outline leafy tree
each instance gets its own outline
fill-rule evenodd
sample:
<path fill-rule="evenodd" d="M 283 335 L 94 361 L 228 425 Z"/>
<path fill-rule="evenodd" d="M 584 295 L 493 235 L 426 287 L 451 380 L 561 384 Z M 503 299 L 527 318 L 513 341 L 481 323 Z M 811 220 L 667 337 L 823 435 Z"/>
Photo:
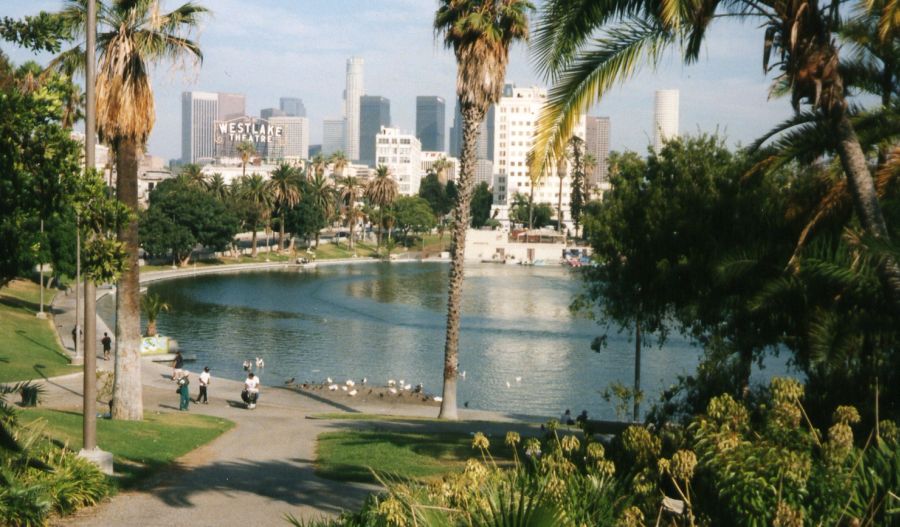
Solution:
<path fill-rule="evenodd" d="M 67 187 L 79 172 L 79 146 L 62 126 L 62 101 L 70 83 L 64 78 L 52 75 L 35 84 L 34 69 L 27 66 L 16 71 L 0 53 L 0 157 L 0 288 L 13 278 L 29 271 L 36 262 L 37 254 L 32 250 L 39 243 L 40 219 L 48 220 L 62 210 L 68 194 Z"/>
<path fill-rule="evenodd" d="M 846 178 L 856 214 L 867 235 L 889 244 L 891 237 L 861 142 L 851 118 L 846 70 L 841 68 L 840 47 L 837 37 L 844 23 L 847 0 L 819 3 L 741 0 L 730 4 L 713 3 L 700 9 L 678 0 L 650 9 L 637 0 L 619 0 L 602 6 L 573 0 L 551 0 L 545 7 L 544 16 L 538 28 L 534 59 L 547 77 L 555 82 L 540 120 L 534 149 L 532 172 L 539 173 L 562 151 L 579 115 L 618 82 L 630 78 L 643 61 L 657 65 L 669 46 L 680 46 L 685 64 L 698 60 L 710 24 L 724 16 L 762 19 L 765 30 L 762 61 L 765 72 L 776 72 L 774 90 L 789 93 L 796 112 L 803 106 L 821 118 Z M 886 289 L 893 299 L 895 314 L 900 311 L 900 266 L 892 254 L 883 254 L 878 268 Z M 879 23 L 879 38 L 888 36 L 896 42 L 897 20 L 886 13 L 896 14 L 897 8 L 884 6 Z M 871 2 L 871 13 L 884 4 Z"/>
<path fill-rule="evenodd" d="M 225 250 L 231 243 L 239 228 L 239 221 L 232 209 L 209 193 L 189 183 L 175 179 L 161 182 L 150 194 L 148 210 L 141 216 L 140 231 L 144 249 L 150 254 L 157 255 L 171 254 L 173 261 L 183 265 L 187 264 L 193 251 L 198 244 L 216 251 Z"/>
<path fill-rule="evenodd" d="M 396 226 L 404 232 L 404 237 L 408 238 L 409 232 L 418 233 L 429 232 L 436 226 L 436 218 L 429 204 L 424 198 L 418 197 L 407 197 L 405 196 L 398 199 L 393 206 L 395 217 Z"/>
<path fill-rule="evenodd" d="M 463 119 L 463 142 L 458 179 L 458 197 L 454 211 L 454 222 L 451 234 L 448 311 L 445 349 L 443 397 L 439 417 L 457 420 L 456 392 L 458 373 L 459 322 L 464 271 L 464 253 L 466 232 L 469 227 L 478 131 L 489 107 L 501 97 L 510 47 L 513 42 L 526 39 L 528 35 L 527 13 L 534 7 L 526 0 L 440 0 L 434 23 L 435 32 L 444 36 L 445 47 L 453 49 L 457 64 L 457 95 Z"/>
<path fill-rule="evenodd" d="M 473 228 L 480 228 L 486 225 L 490 217 L 490 213 L 493 202 L 493 195 L 486 182 L 482 182 L 474 189 L 471 205 L 471 224 Z"/>
<path fill-rule="evenodd" d="M 430 172 L 421 180 L 418 196 L 426 200 L 435 214 L 442 216 L 450 212 L 452 205 L 447 198 L 446 191 L 446 185 L 441 183 L 439 176 L 436 172 Z"/>
<path fill-rule="evenodd" d="M 311 237 L 315 237 L 318 242 L 319 230 L 327 226 L 327 220 L 330 216 L 328 212 L 323 209 L 323 202 L 315 198 L 314 190 L 307 188 L 302 192 L 302 196 L 298 203 L 286 211 L 284 218 L 286 228 L 290 230 L 294 235 L 307 238 L 307 243 Z M 312 184 L 307 184 L 308 187 Z"/>
<path fill-rule="evenodd" d="M 520 193 L 516 193 L 513 197 L 513 203 L 510 210 L 511 219 L 515 222 L 525 225 L 529 224 L 538 229 L 550 224 L 553 213 L 550 205 L 546 203 L 539 203 L 533 206 L 530 197 L 524 195 Z"/>

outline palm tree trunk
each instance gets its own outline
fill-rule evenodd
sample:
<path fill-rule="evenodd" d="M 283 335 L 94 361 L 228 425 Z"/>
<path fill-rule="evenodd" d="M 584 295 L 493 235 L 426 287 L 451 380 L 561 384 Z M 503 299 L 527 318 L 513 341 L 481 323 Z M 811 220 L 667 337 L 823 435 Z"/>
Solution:
<path fill-rule="evenodd" d="M 640 317 L 638 317 L 635 326 L 635 367 L 634 372 L 633 403 L 633 422 L 639 422 L 640 416 L 640 392 L 641 370 L 641 334 Z"/>
<path fill-rule="evenodd" d="M 465 245 L 470 216 L 470 205 L 473 189 L 473 173 L 479 128 L 484 118 L 484 110 L 470 106 L 463 109 L 464 126 L 463 133 L 463 144 L 458 181 L 458 194 L 450 243 L 451 263 L 449 272 L 448 303 L 442 397 L 439 418 L 454 420 L 458 419 L 457 396 L 458 370 L 458 355 L 462 291 L 464 277 Z"/>
<path fill-rule="evenodd" d="M 352 250 L 353 248 L 353 239 L 355 222 L 355 218 L 352 217 L 352 209 L 351 212 L 351 218 L 349 226 L 348 249 Z"/>
<path fill-rule="evenodd" d="M 257 255 L 257 225 L 253 225 L 252 240 L 252 244 L 251 257 L 255 258 Z"/>
<path fill-rule="evenodd" d="M 845 111 L 839 110 L 840 114 L 834 118 L 832 128 L 838 140 L 837 145 L 842 166 L 847 178 L 853 200 L 855 211 L 868 234 L 886 243 L 890 242 L 889 232 L 879 203 L 874 183 L 858 138 Z M 896 260 L 886 254 L 878 270 L 884 283 L 889 297 L 893 303 L 895 312 L 900 313 L 900 269 Z"/>
<path fill-rule="evenodd" d="M 143 416 L 140 345 L 140 296 L 138 250 L 139 245 L 137 220 L 136 215 L 133 220 L 119 227 L 118 239 L 124 243 L 127 254 L 127 268 L 120 277 L 117 289 L 115 376 L 112 413 L 113 419 L 130 420 L 141 420 Z M 122 139 L 116 148 L 117 182 L 117 199 L 136 213 L 138 208 L 138 187 L 137 182 L 139 143 L 131 139 Z"/>
<path fill-rule="evenodd" d="M 534 188 L 535 184 L 532 180 L 530 187 L 529 204 L 529 230 L 533 230 L 534 208 Z"/>
<path fill-rule="evenodd" d="M 284 213 L 282 213 L 282 216 L 279 221 L 280 225 L 279 242 L 279 246 L 281 253 L 286 249 L 284 241 L 285 241 L 285 232 L 284 217 Z"/>

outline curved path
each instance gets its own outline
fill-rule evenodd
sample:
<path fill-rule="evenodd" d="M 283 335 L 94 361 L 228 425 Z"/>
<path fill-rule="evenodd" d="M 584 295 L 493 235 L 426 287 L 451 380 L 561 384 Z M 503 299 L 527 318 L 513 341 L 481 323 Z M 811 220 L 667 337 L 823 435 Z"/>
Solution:
<path fill-rule="evenodd" d="M 337 515 L 340 511 L 358 508 L 367 494 L 379 488 L 372 485 L 332 481 L 319 478 L 314 474 L 315 440 L 322 431 L 368 426 L 361 422 L 308 419 L 311 414 L 339 411 L 360 411 L 428 416 L 436 416 L 437 408 L 399 405 L 388 408 L 377 405 L 349 407 L 343 402 L 331 402 L 317 396 L 265 385 L 281 383 L 281 379 L 267 379 L 264 369 L 260 375 L 263 385 L 259 406 L 254 410 L 246 410 L 239 397 L 242 382 L 212 377 L 209 405 L 192 405 L 190 411 L 226 418 L 235 422 L 236 426 L 212 442 L 187 454 L 146 482 L 138 490 L 121 493 L 103 504 L 56 521 L 54 525 L 76 526 L 121 525 L 161 526 L 285 526 L 284 514 L 290 513 L 302 519 Z M 144 360 L 142 365 L 144 412 L 177 412 L 178 396 L 170 379 L 171 368 Z M 49 379 L 45 406 L 74 410 L 81 409 L 82 374 Z M 60 338 L 68 346 L 71 342 L 71 325 L 74 320 L 74 294 L 53 305 Z M 482 431 L 486 424 L 460 423 L 399 424 L 395 426 L 427 428 L 432 431 Z M 503 416 L 477 411 L 463 411 L 467 418 L 506 420 Z M 167 278 L 192 274 L 193 270 L 165 271 Z M 113 361 L 98 360 L 99 368 L 110 369 Z M 98 336 L 109 329 L 98 318 Z M 506 430 L 508 425 L 497 425 L 496 434 Z"/>

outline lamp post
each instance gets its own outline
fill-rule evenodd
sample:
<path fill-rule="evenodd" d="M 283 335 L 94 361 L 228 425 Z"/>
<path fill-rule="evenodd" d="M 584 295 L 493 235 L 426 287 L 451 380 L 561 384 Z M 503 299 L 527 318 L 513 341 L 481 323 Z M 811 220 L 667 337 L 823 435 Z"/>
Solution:
<path fill-rule="evenodd" d="M 84 281 L 84 310 L 85 314 L 84 345 L 83 412 L 83 448 L 79 454 L 93 462 L 105 473 L 111 474 L 113 470 L 113 454 L 97 449 L 96 440 L 96 286 L 89 275 Z M 95 88 L 96 66 L 95 54 L 96 46 L 96 0 L 87 0 L 86 46 L 85 57 L 86 64 L 85 85 L 86 96 L 85 125 L 85 170 L 95 168 L 96 114 L 96 97 Z"/>

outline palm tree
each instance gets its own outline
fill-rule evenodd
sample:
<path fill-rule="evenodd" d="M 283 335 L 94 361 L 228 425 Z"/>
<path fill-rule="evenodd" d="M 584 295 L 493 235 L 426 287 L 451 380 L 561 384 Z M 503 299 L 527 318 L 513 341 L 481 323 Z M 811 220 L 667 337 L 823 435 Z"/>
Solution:
<path fill-rule="evenodd" d="M 389 169 L 383 165 L 379 165 L 376 169 L 375 176 L 370 180 L 366 186 L 365 193 L 366 198 L 383 212 L 388 207 L 396 200 L 398 193 L 398 186 L 396 181 L 390 176 Z M 379 227 L 377 245 L 380 248 L 382 235 L 382 222 L 379 220 Z"/>
<path fill-rule="evenodd" d="M 325 177 L 324 174 L 316 172 L 310 181 L 307 181 L 305 199 L 310 199 L 313 205 L 324 213 L 326 222 L 330 220 L 334 214 L 335 204 L 335 193 L 334 188 Z M 315 238 L 317 249 L 319 245 L 319 231 L 316 231 Z"/>
<path fill-rule="evenodd" d="M 269 182 L 271 189 L 273 201 L 279 210 L 280 218 L 280 229 L 279 246 L 280 250 L 284 250 L 285 229 L 284 220 L 287 211 L 298 203 L 300 198 L 301 179 L 297 169 L 285 163 L 281 163 L 272 173 Z"/>
<path fill-rule="evenodd" d="M 186 183 L 190 186 L 198 188 L 206 188 L 206 176 L 202 171 L 202 167 L 197 164 L 191 163 L 184 165 L 181 169 L 180 176 L 184 177 Z"/>
<path fill-rule="evenodd" d="M 437 176 L 439 181 L 443 185 L 447 185 L 447 171 L 453 164 L 444 156 L 440 156 L 432 165 L 432 169 Z"/>
<path fill-rule="evenodd" d="M 763 67 L 765 72 L 778 71 L 777 86 L 790 92 L 795 110 L 805 103 L 826 125 L 845 174 L 856 214 L 869 236 L 889 244 L 889 233 L 861 143 L 850 117 L 844 73 L 841 68 L 836 34 L 840 30 L 847 0 L 836 0 L 821 4 L 815 0 L 739 0 L 728 3 L 711 2 L 698 7 L 686 0 L 662 0 L 651 7 L 639 0 L 617 0 L 601 5 L 571 0 L 549 0 L 544 8 L 544 16 L 537 31 L 535 61 L 547 77 L 555 83 L 539 121 L 537 138 L 533 150 L 531 171 L 538 171 L 562 152 L 580 114 L 618 82 L 631 77 L 644 59 L 656 66 L 668 46 L 677 45 L 683 52 L 684 62 L 691 63 L 698 59 L 709 24 L 723 16 L 761 20 L 764 28 Z M 893 256 L 885 255 L 878 271 L 895 307 L 900 312 L 900 268 Z M 882 35 L 893 35 L 898 24 L 882 20 Z M 616 24 L 598 38 L 597 32 L 607 24 Z M 873 0 L 871 5 L 884 3 Z"/>
<path fill-rule="evenodd" d="M 179 60 L 187 57 L 198 63 L 203 59 L 198 44 L 188 38 L 208 9 L 192 3 L 186 3 L 168 13 L 161 13 L 157 2 L 148 0 L 117 0 L 106 5 L 99 1 L 97 11 L 99 68 L 96 80 L 97 130 L 100 140 L 110 146 L 115 156 L 118 176 L 117 199 L 136 212 L 138 205 L 137 184 L 138 158 L 153 127 L 155 116 L 153 94 L 149 74 L 155 64 L 165 59 Z M 117 356 L 115 372 L 113 419 L 141 420 L 143 415 L 140 363 L 140 317 L 137 216 L 133 220 L 119 227 L 118 237 L 128 252 L 128 268 L 119 279 L 117 291 Z M 71 0 L 60 14 L 69 40 L 79 40 L 84 35 L 87 20 L 86 3 L 82 0 Z M 82 70 L 84 51 L 80 44 L 63 53 L 51 62 L 51 68 L 72 72 Z"/>
<path fill-rule="evenodd" d="M 434 23 L 436 33 L 444 36 L 445 47 L 453 49 L 457 64 L 457 94 L 463 119 L 463 145 L 458 178 L 458 195 L 454 213 L 454 224 L 451 232 L 448 311 L 443 378 L 443 397 L 439 418 L 457 419 L 457 396 L 459 330 L 466 232 L 469 222 L 478 132 L 490 105 L 498 101 L 502 93 L 510 46 L 513 41 L 528 39 L 527 13 L 534 8 L 528 0 L 440 0 Z"/>
<path fill-rule="evenodd" d="M 561 233 L 563 225 L 562 200 L 563 192 L 563 183 L 567 173 L 567 164 L 568 160 L 564 154 L 557 161 L 557 175 L 559 179 L 558 199 L 557 216 L 557 231 Z"/>
<path fill-rule="evenodd" d="M 246 167 L 251 157 L 257 154 L 255 146 L 252 142 L 248 141 L 243 141 L 236 145 L 236 150 L 241 157 L 242 165 L 242 176 L 246 176 Z"/>
<path fill-rule="evenodd" d="M 257 248 L 257 232 L 260 221 L 265 225 L 270 217 L 273 206 L 273 194 L 270 186 L 259 173 L 254 173 L 249 176 L 243 176 L 240 181 L 239 190 L 239 194 L 241 199 L 245 200 L 251 209 L 253 216 L 248 226 L 252 229 L 252 244 L 251 257 L 256 257 L 258 253 Z"/>
<path fill-rule="evenodd" d="M 351 176 L 347 176 L 339 179 L 339 197 L 348 225 L 349 230 L 348 245 L 349 250 L 353 248 L 353 241 L 354 227 L 360 216 L 360 211 L 357 203 L 360 197 L 362 186 L 358 178 Z"/>
<path fill-rule="evenodd" d="M 332 165 L 332 178 L 339 178 L 344 175 L 344 171 L 349 165 L 349 161 L 344 152 L 339 150 L 333 153 L 328 159 L 328 163 Z"/>
<path fill-rule="evenodd" d="M 206 180 L 205 189 L 220 201 L 225 202 L 229 194 L 229 190 L 221 173 L 214 173 Z"/>
<path fill-rule="evenodd" d="M 141 308 L 147 318 L 148 325 L 147 330 L 145 335 L 150 337 L 157 336 L 157 320 L 159 313 L 170 309 L 170 305 L 162 300 L 157 294 L 149 293 L 141 296 Z"/>
<path fill-rule="evenodd" d="M 310 166 L 312 167 L 314 176 L 319 174 L 324 175 L 326 168 L 328 164 L 328 160 L 320 153 L 316 153 L 310 161 Z"/>

